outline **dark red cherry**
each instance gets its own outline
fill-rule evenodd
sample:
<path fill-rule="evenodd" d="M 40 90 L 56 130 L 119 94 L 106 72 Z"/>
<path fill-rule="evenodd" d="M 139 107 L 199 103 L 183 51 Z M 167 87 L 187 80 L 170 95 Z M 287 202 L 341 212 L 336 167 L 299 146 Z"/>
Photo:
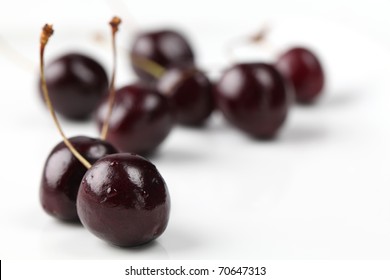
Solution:
<path fill-rule="evenodd" d="M 214 108 L 214 102 L 212 94 L 212 85 L 206 75 L 200 71 L 194 68 L 174 68 L 168 69 L 158 81 L 156 86 L 158 91 L 169 99 L 173 106 L 177 122 L 184 125 L 195 126 L 201 125 L 211 114 Z"/>
<path fill-rule="evenodd" d="M 234 125 L 243 131 L 255 137 L 262 138 L 270 138 L 274 136 L 285 121 L 288 111 L 290 101 L 290 97 L 284 80 L 280 73 L 271 65 L 263 63 L 255 63 L 251 64 L 241 64 L 235 65 L 226 70 L 216 85 L 214 92 L 218 107 L 227 119 Z"/>
<path fill-rule="evenodd" d="M 281 55 L 276 64 L 277 69 L 290 81 L 295 91 L 295 99 L 301 103 L 310 103 L 317 99 L 317 98 L 321 93 L 324 86 L 325 78 L 323 69 L 319 60 L 315 54 L 306 48 L 295 47 Z"/>
<path fill-rule="evenodd" d="M 161 30 L 159 31 L 143 32 L 136 37 L 130 51 L 130 55 L 134 71 L 143 81 L 155 83 L 156 78 L 136 65 L 133 58 L 145 58 L 156 63 L 166 69 L 176 66 L 190 66 L 194 64 L 194 54 L 186 38 L 179 32 L 172 30 Z"/>
<path fill-rule="evenodd" d="M 122 153 L 104 157 L 97 161 L 86 173 L 80 186 L 77 202 L 77 210 L 82 224 L 99 238 L 118 246 L 136 246 L 152 241 L 163 233 L 167 226 L 170 210 L 170 198 L 165 181 L 152 163 L 144 158 L 134 154 Z"/>
<path fill-rule="evenodd" d="M 102 66 L 96 61 L 88 56 L 76 53 L 64 55 L 49 63 L 45 69 L 45 73 L 47 85 L 54 109 L 60 114 L 67 118 L 75 120 L 82 120 L 87 118 L 96 110 L 102 99 L 108 93 L 108 78 L 106 73 Z"/>
<path fill-rule="evenodd" d="M 81 181 L 87 169 L 75 157 L 62 141 L 53 149 L 47 158 L 42 176 L 40 188 L 40 199 L 43 209 L 50 215 L 62 220 L 73 221 L 78 221 L 78 217 L 76 209 L 76 198 Z M 104 141 L 97 139 L 81 136 L 69 138 L 69 140 L 74 146 L 90 163 L 94 163 L 100 158 L 109 154 L 118 152 L 112 145 Z"/>
<path fill-rule="evenodd" d="M 107 140 L 121 151 L 125 152 L 129 152 L 146 155 L 156 149 L 168 135 L 173 125 L 173 115 L 168 100 L 154 89 L 145 85 L 137 84 L 132 84 L 117 90 L 111 117 L 109 121 L 109 126 L 107 136 Z M 108 100 L 105 100 L 99 108 L 97 112 L 97 121 L 100 129 L 107 115 L 108 105 Z"/>

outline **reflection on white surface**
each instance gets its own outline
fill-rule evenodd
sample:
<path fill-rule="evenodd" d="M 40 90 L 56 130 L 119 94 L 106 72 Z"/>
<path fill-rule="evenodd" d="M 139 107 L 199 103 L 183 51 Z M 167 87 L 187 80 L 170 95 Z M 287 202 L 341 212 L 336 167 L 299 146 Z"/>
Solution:
<path fill-rule="evenodd" d="M 75 256 L 80 259 L 107 259 L 107 252 L 110 252 L 110 259 L 143 259 L 147 258 L 147 255 L 153 255 L 157 259 L 168 259 L 169 257 L 163 245 L 158 241 L 154 241 L 142 247 L 130 248 L 122 248 L 112 245 L 110 245 L 99 239 L 90 233 L 79 224 L 71 224 L 61 223 L 50 219 L 42 230 L 41 237 L 39 244 L 41 252 L 52 254 L 47 257 L 49 258 L 60 259 L 71 259 Z M 47 235 L 47 232 L 51 232 L 50 236 Z"/>

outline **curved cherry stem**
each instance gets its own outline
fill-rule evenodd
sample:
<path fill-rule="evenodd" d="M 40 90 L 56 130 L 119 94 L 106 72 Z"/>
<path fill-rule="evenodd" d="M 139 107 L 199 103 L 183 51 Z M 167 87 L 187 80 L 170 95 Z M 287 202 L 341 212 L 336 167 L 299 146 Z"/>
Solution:
<path fill-rule="evenodd" d="M 53 120 L 59 132 L 62 137 L 65 144 L 76 158 L 88 169 L 92 166 L 75 148 L 65 135 L 60 125 L 53 107 L 48 91 L 45 77 L 44 66 L 44 54 L 45 48 L 48 42 L 54 31 L 52 25 L 47 24 L 43 27 L 40 39 L 40 67 L 41 85 L 44 97 L 45 102 L 49 110 Z"/>
<path fill-rule="evenodd" d="M 108 131 L 110 118 L 112 114 L 113 107 L 114 105 L 116 92 L 115 87 L 116 70 L 117 66 L 117 55 L 116 40 L 116 36 L 115 36 L 118 30 L 118 26 L 120 25 L 121 21 L 122 20 L 118 17 L 113 17 L 113 18 L 109 23 L 111 27 L 112 31 L 112 38 L 113 60 L 113 70 L 109 88 L 109 102 L 107 115 L 104 123 L 101 130 L 101 139 L 104 140 L 106 139 Z"/>

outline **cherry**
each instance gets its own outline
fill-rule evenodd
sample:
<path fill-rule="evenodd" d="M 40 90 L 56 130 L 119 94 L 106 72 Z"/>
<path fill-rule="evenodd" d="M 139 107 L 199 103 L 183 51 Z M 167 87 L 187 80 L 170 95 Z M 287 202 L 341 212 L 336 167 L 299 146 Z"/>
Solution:
<path fill-rule="evenodd" d="M 49 63 L 46 69 L 46 79 L 47 85 L 54 108 L 60 114 L 69 119 L 76 120 L 82 120 L 88 118 L 97 107 L 101 101 L 103 97 L 107 94 L 108 82 L 107 74 L 101 65 L 93 59 L 85 55 L 78 53 L 71 53 L 62 56 Z"/>
<path fill-rule="evenodd" d="M 272 138 L 277 132 L 286 119 L 290 101 L 290 97 L 283 78 L 279 72 L 271 65 L 263 63 L 247 63 L 235 65 L 226 70 L 216 85 L 214 92 L 218 107 L 229 121 L 238 128 L 252 136 L 259 138 Z"/>
<path fill-rule="evenodd" d="M 120 88 L 116 93 L 116 97 L 111 116 L 107 133 L 107 140 L 121 151 L 126 152 L 130 152 L 145 155 L 155 150 L 163 141 L 168 135 L 173 125 L 173 116 L 167 99 L 151 87 L 141 84 L 133 84 Z M 97 110 L 97 121 L 100 128 L 102 125 L 109 105 L 106 99 Z"/>
<path fill-rule="evenodd" d="M 159 79 L 156 86 L 159 92 L 167 97 L 172 102 L 177 122 L 184 125 L 195 126 L 201 125 L 211 114 L 214 108 L 214 102 L 212 94 L 212 85 L 211 83 L 205 74 L 195 68 L 181 68 L 175 67 L 165 71 L 164 75 Z"/>
<path fill-rule="evenodd" d="M 76 209 L 76 199 L 80 183 L 87 169 L 73 155 L 64 142 L 61 142 L 53 148 L 46 161 L 41 181 L 40 192 L 40 199 L 43 209 L 50 215 L 62 220 L 73 221 L 79 221 Z M 93 163 L 103 156 L 110 154 L 117 153 L 117 151 L 112 145 L 105 141 L 98 139 L 91 138 L 83 136 L 69 138 L 69 140 L 72 144 L 88 162 Z"/>
<path fill-rule="evenodd" d="M 79 190 L 77 202 L 77 210 L 82 224 L 98 237 L 115 245 L 122 246 L 134 246 L 143 244 L 155 239 L 163 233 L 168 223 L 170 208 L 170 199 L 166 183 L 154 165 L 143 157 L 134 154 L 122 153 L 103 157 L 97 161 L 86 173 L 83 179 Z"/>
<path fill-rule="evenodd" d="M 148 83 L 154 83 L 156 80 L 156 75 L 151 75 L 149 71 L 145 71 L 144 67 L 139 67 L 139 64 L 149 64 L 148 68 L 153 69 L 154 72 L 162 70 L 157 67 L 160 66 L 166 69 L 175 66 L 190 66 L 194 64 L 194 54 L 186 38 L 178 32 L 173 30 L 158 30 L 160 31 L 155 31 L 140 33 L 135 39 L 130 52 L 130 56 L 133 68 L 135 72 L 139 77 L 142 80 Z"/>
<path fill-rule="evenodd" d="M 295 95 L 297 102 L 304 103 L 311 103 L 317 99 L 321 95 L 325 80 L 324 72 L 320 62 L 316 55 L 308 49 L 300 47 L 296 47 L 287 51 L 279 57 L 276 63 L 277 68 L 291 83 L 295 91 Z"/>

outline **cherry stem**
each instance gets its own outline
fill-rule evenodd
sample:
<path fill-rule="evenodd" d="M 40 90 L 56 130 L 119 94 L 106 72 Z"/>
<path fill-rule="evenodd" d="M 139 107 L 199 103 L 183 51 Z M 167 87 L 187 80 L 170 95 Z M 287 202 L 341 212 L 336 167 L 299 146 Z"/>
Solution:
<path fill-rule="evenodd" d="M 52 35 L 54 31 L 51 25 L 45 24 L 45 26 L 43 27 L 40 39 L 40 67 L 41 85 L 45 101 L 46 104 L 49 110 L 53 120 L 59 132 L 62 137 L 65 144 L 76 158 L 88 169 L 92 166 L 75 148 L 65 135 L 60 125 L 53 107 L 48 91 L 45 77 L 44 68 L 44 55 L 45 47 L 49 39 Z"/>
<path fill-rule="evenodd" d="M 136 67 L 137 67 L 141 69 L 154 77 L 158 79 L 159 78 L 165 73 L 166 69 L 162 66 L 156 62 L 145 57 L 131 56 L 132 61 Z"/>
<path fill-rule="evenodd" d="M 111 25 L 112 33 L 112 38 L 113 60 L 113 70 L 111 79 L 109 87 L 109 103 L 107 115 L 104 123 L 101 130 L 101 139 L 104 140 L 106 139 L 108 131 L 110 118 L 112 114 L 112 112 L 114 105 L 116 92 L 115 87 L 116 70 L 117 66 L 117 52 L 115 36 L 118 30 L 118 26 L 120 25 L 121 21 L 122 20 L 118 17 L 113 17 L 113 19 L 108 23 Z"/>

